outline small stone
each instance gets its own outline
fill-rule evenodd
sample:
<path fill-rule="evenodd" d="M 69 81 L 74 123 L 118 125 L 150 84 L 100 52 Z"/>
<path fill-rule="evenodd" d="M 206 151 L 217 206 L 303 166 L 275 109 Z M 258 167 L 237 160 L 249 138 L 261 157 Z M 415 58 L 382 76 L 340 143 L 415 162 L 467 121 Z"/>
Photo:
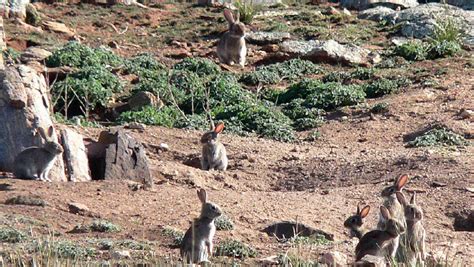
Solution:
<path fill-rule="evenodd" d="M 471 193 L 474 193 L 474 188 L 472 187 L 467 187 L 465 188 L 466 190 L 467 191 Z"/>
<path fill-rule="evenodd" d="M 324 254 L 321 258 L 319 262 L 328 266 L 333 267 L 347 266 L 347 257 L 346 255 L 336 251 L 332 251 L 334 252 L 328 252 Z"/>
<path fill-rule="evenodd" d="M 111 255 L 112 259 L 118 260 L 123 259 L 130 259 L 131 257 L 130 251 L 126 250 L 116 250 L 118 251 L 113 251 Z"/>
<path fill-rule="evenodd" d="M 65 24 L 51 21 L 45 21 L 44 23 L 43 21 L 43 26 L 48 30 L 59 33 L 62 33 L 66 35 L 71 37 L 75 35 L 75 33 L 68 27 Z"/>
<path fill-rule="evenodd" d="M 327 12 L 328 14 L 335 15 L 340 14 L 341 12 L 335 8 L 331 6 L 331 8 L 330 6 Z"/>
<path fill-rule="evenodd" d="M 371 255 L 365 255 L 360 261 L 354 262 L 356 263 L 352 266 L 359 267 L 385 267 L 386 265 L 385 260 L 383 257 L 379 257 Z"/>
<path fill-rule="evenodd" d="M 69 212 L 75 214 L 84 215 L 90 213 L 90 212 L 89 208 L 85 205 L 81 203 L 73 202 L 68 204 Z"/>
<path fill-rule="evenodd" d="M 279 264 L 279 256 L 275 255 L 274 256 L 270 256 L 265 258 L 259 259 L 258 262 L 263 266 L 274 266 L 272 265 L 278 266 Z"/>
<path fill-rule="evenodd" d="M 142 123 L 134 122 L 130 122 L 132 123 L 127 124 L 126 128 L 131 129 L 139 130 L 141 132 L 145 131 L 146 127 L 146 125 Z"/>
<path fill-rule="evenodd" d="M 263 45 L 262 50 L 268 53 L 277 52 L 279 50 L 279 46 L 276 44 L 269 44 L 264 46 Z"/>
<path fill-rule="evenodd" d="M 431 185 L 433 187 L 443 187 L 447 186 L 447 184 L 442 182 L 434 181 L 433 181 Z"/>
<path fill-rule="evenodd" d="M 462 109 L 459 114 L 460 118 L 463 119 L 470 119 L 474 117 L 474 111 L 467 109 Z"/>
<path fill-rule="evenodd" d="M 350 11 L 346 8 L 344 8 L 342 12 L 343 14 L 347 16 L 351 16 L 352 15 Z"/>
<path fill-rule="evenodd" d="M 161 147 L 159 148 L 165 151 L 169 151 L 169 145 L 165 143 L 160 143 L 159 147 Z"/>

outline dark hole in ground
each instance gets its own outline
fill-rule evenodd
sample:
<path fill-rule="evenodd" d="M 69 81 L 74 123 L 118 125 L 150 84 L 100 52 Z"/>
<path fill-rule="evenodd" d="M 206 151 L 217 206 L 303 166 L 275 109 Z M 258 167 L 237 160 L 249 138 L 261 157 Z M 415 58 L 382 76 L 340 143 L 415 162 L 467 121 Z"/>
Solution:
<path fill-rule="evenodd" d="M 91 176 L 92 180 L 103 180 L 105 176 L 105 166 L 106 160 L 105 162 L 107 144 L 100 143 L 88 138 L 83 140 L 86 147 L 87 155 L 89 163 L 89 168 L 91 172 Z"/>
<path fill-rule="evenodd" d="M 281 238 L 285 239 L 290 238 L 297 236 L 309 237 L 316 235 L 322 235 L 327 239 L 333 241 L 334 239 L 334 235 L 305 225 L 305 224 L 287 221 L 278 222 L 268 226 L 262 230 L 264 232 L 272 236 L 276 236 L 277 238 Z"/>
<path fill-rule="evenodd" d="M 452 212 L 446 215 L 450 217 L 454 218 L 453 227 L 455 231 L 464 231 L 473 232 L 474 230 L 474 210 L 463 209 L 463 210 Z"/>
<path fill-rule="evenodd" d="M 0 185 L 0 191 L 9 191 L 13 190 L 11 188 L 11 184 L 3 183 L 1 184 Z M 0 177 L 0 178 L 4 178 L 2 177 Z"/>
<path fill-rule="evenodd" d="M 199 154 L 190 154 L 192 155 L 187 155 L 183 160 L 183 164 L 185 165 L 199 169 L 201 169 L 201 155 Z"/>

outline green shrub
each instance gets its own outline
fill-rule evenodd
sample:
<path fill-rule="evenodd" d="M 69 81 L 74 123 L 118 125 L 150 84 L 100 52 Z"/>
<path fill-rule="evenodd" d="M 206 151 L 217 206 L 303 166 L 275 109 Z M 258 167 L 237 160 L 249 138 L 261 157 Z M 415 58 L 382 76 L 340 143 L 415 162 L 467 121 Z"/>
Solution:
<path fill-rule="evenodd" d="M 171 128 L 177 125 L 177 121 L 181 118 L 180 112 L 174 107 L 170 106 L 166 106 L 159 109 L 154 107 L 148 106 L 138 111 L 129 111 L 121 113 L 118 119 L 118 123 L 136 122 L 143 123 L 149 125 L 153 125 L 162 126 L 166 127 Z"/>
<path fill-rule="evenodd" d="M 49 246 L 51 250 L 52 254 L 60 258 L 80 259 L 92 257 L 94 256 L 96 252 L 94 248 L 90 248 L 86 247 L 80 245 L 75 242 L 69 241 L 57 241 L 50 244 L 45 244 L 45 246 Z"/>
<path fill-rule="evenodd" d="M 164 227 L 162 230 L 162 234 L 166 237 L 171 238 L 174 246 L 180 246 L 184 238 L 184 233 L 180 231 L 170 227 Z"/>
<path fill-rule="evenodd" d="M 216 255 L 222 256 L 226 256 L 240 258 L 246 258 L 250 257 L 253 258 L 257 256 L 257 251 L 253 248 L 245 244 L 240 241 L 231 239 L 226 239 L 228 240 L 224 240 L 219 243 L 216 249 Z"/>
<path fill-rule="evenodd" d="M 454 42 L 460 44 L 462 41 L 463 33 L 461 29 L 461 25 L 453 18 L 449 18 L 445 19 L 437 19 L 435 25 L 434 29 L 430 37 L 431 42 L 440 43 L 445 41 L 448 42 Z"/>
<path fill-rule="evenodd" d="M 90 226 L 90 228 L 91 230 L 97 232 L 108 232 L 106 233 L 118 232 L 120 231 L 120 227 L 116 225 L 111 222 L 103 220 L 96 220 L 95 222 L 94 220 Z"/>
<path fill-rule="evenodd" d="M 97 66 L 102 67 L 110 66 L 115 67 L 123 64 L 123 60 L 112 52 L 103 48 L 91 48 L 87 46 L 81 44 L 77 42 L 70 42 L 61 48 L 53 52 L 53 54 L 46 59 L 46 66 L 51 67 L 67 66 L 80 68 L 87 67 Z"/>
<path fill-rule="evenodd" d="M 363 86 L 366 94 L 369 98 L 379 97 L 384 95 L 393 93 L 398 91 L 399 87 L 399 84 L 397 80 L 382 78 L 367 84 Z"/>
<path fill-rule="evenodd" d="M 376 114 L 388 112 L 389 110 L 389 104 L 385 102 L 381 102 L 376 104 L 370 109 L 371 112 Z"/>
<path fill-rule="evenodd" d="M 430 44 L 430 48 L 428 53 L 430 58 L 434 59 L 438 58 L 449 57 L 453 56 L 457 54 L 462 50 L 460 42 L 443 40 L 443 41 L 438 42 L 438 41 L 433 42 Z"/>
<path fill-rule="evenodd" d="M 320 235 L 317 235 L 313 236 L 308 236 L 310 237 L 304 236 L 296 236 L 289 239 L 289 242 L 296 244 L 311 245 L 316 245 L 318 246 L 323 245 L 327 245 L 331 243 L 332 242 L 325 237 L 326 236 Z"/>
<path fill-rule="evenodd" d="M 375 76 L 375 69 L 373 68 L 357 68 L 356 70 L 351 73 L 351 77 L 360 80 L 369 80 L 374 78 Z"/>
<path fill-rule="evenodd" d="M 5 204 L 14 205 L 22 205 L 35 206 L 39 206 L 43 207 L 47 205 L 46 201 L 38 197 L 30 196 L 20 195 L 7 199 L 5 203 Z"/>
<path fill-rule="evenodd" d="M 418 61 L 426 59 L 426 58 L 428 54 L 429 47 L 425 44 L 421 42 L 417 41 L 410 41 L 408 42 L 403 44 L 399 46 L 395 47 L 394 52 L 393 50 L 394 55 L 400 56 L 406 59 L 407 60 Z"/>
<path fill-rule="evenodd" d="M 294 121 L 292 126 L 297 130 L 305 130 L 318 127 L 322 125 L 325 121 L 324 117 L 325 113 L 324 110 L 319 109 L 315 108 L 308 108 L 304 106 L 305 100 L 300 98 L 292 100 L 290 103 L 283 105 L 282 112 L 287 116 Z"/>
<path fill-rule="evenodd" d="M 321 133 L 318 131 L 312 131 L 310 132 L 309 132 L 307 136 L 306 136 L 304 140 L 309 142 L 313 142 L 317 140 L 321 137 Z"/>
<path fill-rule="evenodd" d="M 185 70 L 189 71 L 194 72 L 200 76 L 200 77 L 204 76 L 213 75 L 219 74 L 221 70 L 220 68 L 217 64 L 210 60 L 205 58 L 195 58 L 189 57 L 184 59 L 173 67 L 176 70 Z"/>
<path fill-rule="evenodd" d="M 65 97 L 66 92 L 68 97 L 67 102 L 69 103 L 73 100 L 78 101 L 83 111 L 86 112 L 93 110 L 98 107 L 106 107 L 108 103 L 112 98 L 113 94 L 122 91 L 123 86 L 119 78 L 104 68 L 100 67 L 88 67 L 70 75 L 65 79 L 54 84 L 51 91 L 56 110 L 60 110 L 67 108 L 64 97 Z"/>
<path fill-rule="evenodd" d="M 13 243 L 17 243 L 22 241 L 26 239 L 27 238 L 26 234 L 16 229 L 9 227 L 1 227 L 0 230 L 0 242 Z"/>
<path fill-rule="evenodd" d="M 127 73 L 135 74 L 139 76 L 146 75 L 145 72 L 155 72 L 162 71 L 166 70 L 166 67 L 162 64 L 156 60 L 152 54 L 144 53 L 135 56 L 127 61 L 126 61 L 125 65 L 125 69 Z"/>
<path fill-rule="evenodd" d="M 150 245 L 146 242 L 141 242 L 134 240 L 127 239 L 123 240 L 119 240 L 115 242 L 114 246 L 120 247 L 121 248 L 125 248 L 133 250 L 150 250 L 152 249 Z"/>
<path fill-rule="evenodd" d="M 412 141 L 408 142 L 408 145 L 414 147 L 419 147 L 442 146 L 464 146 L 470 143 L 463 137 L 445 128 L 435 128 L 426 132 L 422 135 L 417 137 Z"/>
<path fill-rule="evenodd" d="M 260 6 L 256 5 L 254 5 L 252 0 L 240 0 L 235 3 L 235 4 L 238 10 L 240 21 L 246 24 L 250 24 L 253 20 L 255 16 L 260 8 Z"/>
<path fill-rule="evenodd" d="M 227 231 L 232 230 L 234 229 L 234 225 L 232 221 L 229 217 L 225 215 L 222 215 L 215 219 L 215 222 L 216 230 L 225 230 Z"/>
<path fill-rule="evenodd" d="M 197 103 L 202 103 L 205 96 L 205 85 L 202 79 L 198 75 L 198 74 L 190 71 L 184 70 L 175 70 L 171 75 L 170 79 L 170 83 L 173 89 L 173 96 L 177 103 L 185 112 L 190 113 L 194 113 Z M 197 106 L 202 111 L 202 104 Z M 166 102 L 170 102 L 169 100 Z"/>
<path fill-rule="evenodd" d="M 7 61 L 11 61 L 15 63 L 18 63 L 21 55 L 21 53 L 14 49 L 10 47 L 7 48 L 7 49 L 3 51 L 2 55 L 4 60 Z"/>
<path fill-rule="evenodd" d="M 249 85 L 268 84 L 276 84 L 283 80 L 293 80 L 301 77 L 305 75 L 312 74 L 320 73 L 321 71 L 320 67 L 310 61 L 306 60 L 298 59 L 292 59 L 290 60 L 265 66 L 258 67 L 256 71 L 251 72 L 243 74 L 240 80 L 244 83 Z"/>
<path fill-rule="evenodd" d="M 346 72 L 330 72 L 330 73 L 322 77 L 322 81 L 325 83 L 330 82 L 334 82 L 345 83 L 351 80 L 351 76 L 352 75 Z"/>

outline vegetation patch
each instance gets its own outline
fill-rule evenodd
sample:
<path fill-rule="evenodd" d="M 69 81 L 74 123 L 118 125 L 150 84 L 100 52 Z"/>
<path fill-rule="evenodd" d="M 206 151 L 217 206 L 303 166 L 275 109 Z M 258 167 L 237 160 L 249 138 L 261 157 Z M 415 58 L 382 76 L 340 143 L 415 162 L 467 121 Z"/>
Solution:
<path fill-rule="evenodd" d="M 332 242 L 325 237 L 326 236 L 320 235 L 316 235 L 312 236 L 294 236 L 287 241 L 295 244 L 310 245 L 320 246 L 323 245 L 327 245 L 331 243 Z"/>
<path fill-rule="evenodd" d="M 462 136 L 455 133 L 448 129 L 444 128 L 435 128 L 426 132 L 422 135 L 417 137 L 412 141 L 408 142 L 408 145 L 412 147 L 424 147 L 445 146 L 464 146 L 470 143 Z"/>
<path fill-rule="evenodd" d="M 397 56 L 400 56 L 406 59 L 406 60 L 417 61 L 425 60 L 428 54 L 429 47 L 424 43 L 420 41 L 410 41 L 408 42 L 394 48 L 393 54 Z"/>
<path fill-rule="evenodd" d="M 17 243 L 22 241 L 26 239 L 27 237 L 28 236 L 24 233 L 18 230 L 11 227 L 1 227 L 0 230 L 0 242 L 13 243 Z"/>
<path fill-rule="evenodd" d="M 91 48 L 85 45 L 81 44 L 77 42 L 70 42 L 66 44 L 66 45 L 59 49 L 54 51 L 53 54 L 46 59 L 46 65 L 49 67 L 54 67 L 67 66 L 79 68 L 90 67 L 116 67 L 123 64 L 123 59 L 116 55 L 111 51 L 104 48 Z"/>
<path fill-rule="evenodd" d="M 277 63 L 265 66 L 258 67 L 256 71 L 250 72 L 242 75 L 240 80 L 244 83 L 249 85 L 268 84 L 276 84 L 284 80 L 293 80 L 300 77 L 311 74 L 317 74 L 322 72 L 321 68 L 315 64 L 310 61 L 306 60 L 298 59 L 290 59 L 292 60 L 285 61 L 281 63 Z"/>
<path fill-rule="evenodd" d="M 18 63 L 21 55 L 21 53 L 14 49 L 10 47 L 7 48 L 7 49 L 3 51 L 2 55 L 4 60 L 6 61 L 10 61 L 14 63 Z"/>
<path fill-rule="evenodd" d="M 218 244 L 218 245 L 216 249 L 216 255 L 222 256 L 226 256 L 238 258 L 252 258 L 256 257 L 258 253 L 255 249 L 244 243 L 240 241 L 231 239 L 227 239 L 222 241 Z"/>
<path fill-rule="evenodd" d="M 215 219 L 214 224 L 215 222 L 216 230 L 225 231 L 229 231 L 234 229 L 234 224 L 232 220 L 226 215 L 224 214 Z"/>
<path fill-rule="evenodd" d="M 180 246 L 182 242 L 184 237 L 184 233 L 180 231 L 170 227 L 164 227 L 162 230 L 163 237 L 164 236 L 170 238 L 173 246 Z"/>
<path fill-rule="evenodd" d="M 38 197 L 28 196 L 19 195 L 8 199 L 6 200 L 5 204 L 14 205 L 22 205 L 35 206 L 39 206 L 43 207 L 47 205 L 46 201 Z"/>
<path fill-rule="evenodd" d="M 217 64 L 210 60 L 205 58 L 197 58 L 190 57 L 183 59 L 181 62 L 177 63 L 174 67 L 175 70 L 185 70 L 193 72 L 201 76 L 214 75 L 219 74 L 221 71 L 220 67 Z"/>
<path fill-rule="evenodd" d="M 104 220 L 94 220 L 90 226 L 90 228 L 91 230 L 97 232 L 105 232 L 109 233 L 118 232 L 120 231 L 120 227 L 119 226 L 114 224 L 111 222 Z"/>
<path fill-rule="evenodd" d="M 377 114 L 385 113 L 389 111 L 389 104 L 385 102 L 381 102 L 372 106 L 370 110 L 372 113 Z"/>
<path fill-rule="evenodd" d="M 43 253 L 49 253 L 54 255 L 59 258 L 79 259 L 83 259 L 88 258 L 95 256 L 96 252 L 95 248 L 85 247 L 80 245 L 76 242 L 63 240 L 59 241 L 54 241 L 50 243 L 46 242 L 47 241 L 38 244 L 38 250 Z"/>

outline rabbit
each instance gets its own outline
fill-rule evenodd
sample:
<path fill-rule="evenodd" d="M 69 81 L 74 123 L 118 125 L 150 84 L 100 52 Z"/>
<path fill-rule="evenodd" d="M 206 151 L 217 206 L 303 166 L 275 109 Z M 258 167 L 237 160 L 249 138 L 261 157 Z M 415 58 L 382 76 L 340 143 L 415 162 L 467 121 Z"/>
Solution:
<path fill-rule="evenodd" d="M 222 37 L 219 42 L 217 46 L 217 54 L 221 62 L 230 65 L 237 63 L 243 68 L 245 66 L 246 60 L 247 49 L 245 40 L 246 28 L 244 24 L 239 21 L 239 15 L 235 20 L 231 10 L 224 10 L 224 16 L 227 21 L 229 25 L 229 29 Z"/>
<path fill-rule="evenodd" d="M 39 180 L 51 182 L 49 178 L 49 172 L 53 166 L 57 156 L 63 152 L 62 146 L 52 139 L 54 130 L 53 126 L 49 126 L 47 133 L 42 127 L 37 128 L 40 135 L 46 142 L 42 147 L 32 146 L 22 151 L 15 157 L 13 165 L 13 172 L 16 178 L 25 179 Z"/>
<path fill-rule="evenodd" d="M 361 239 L 363 235 L 368 231 L 362 227 L 363 222 L 363 218 L 365 218 L 368 214 L 370 210 L 370 205 L 366 205 L 361 211 L 359 205 L 357 205 L 357 209 L 356 214 L 349 217 L 344 223 L 344 227 L 348 228 L 349 230 L 349 234 L 351 238 L 356 237 L 359 239 Z"/>
<path fill-rule="evenodd" d="M 408 204 L 402 192 L 397 192 L 396 195 L 398 200 L 404 208 L 404 212 L 407 226 L 406 229 L 405 241 L 404 245 L 406 246 L 406 261 L 412 266 L 417 266 L 419 265 L 424 266 L 424 262 L 426 258 L 425 239 L 426 234 L 424 228 L 422 224 L 423 217 L 423 213 L 420 207 L 416 205 L 416 193 L 413 194 Z"/>
<path fill-rule="evenodd" d="M 403 208 L 396 198 L 396 192 L 400 192 L 407 183 L 408 181 L 408 175 L 405 174 L 401 176 L 395 181 L 393 185 L 387 187 L 382 190 L 381 194 L 384 199 L 383 205 L 388 209 L 393 216 L 395 220 L 398 220 L 406 229 L 406 223 Z M 393 258 L 399 258 L 403 256 L 403 247 L 399 247 L 400 238 L 394 238 L 389 246 L 387 246 L 386 251 L 387 255 Z M 381 230 L 385 229 L 385 220 L 383 216 L 380 216 L 378 224 L 377 229 Z"/>
<path fill-rule="evenodd" d="M 356 261 L 360 260 L 366 255 L 385 256 L 385 248 L 389 245 L 392 240 L 396 238 L 406 230 L 401 223 L 397 220 L 391 217 L 389 210 L 385 206 L 380 206 L 380 212 L 386 221 L 384 230 L 373 230 L 367 233 L 362 237 L 357 245 L 355 250 L 356 256 Z"/>
<path fill-rule="evenodd" d="M 191 227 L 185 233 L 180 249 L 180 253 L 182 258 L 185 263 L 193 263 L 198 264 L 204 262 L 208 262 L 209 257 L 212 256 L 213 246 L 213 240 L 216 230 L 214 220 L 222 214 L 220 207 L 215 204 L 208 201 L 206 191 L 202 189 L 197 191 L 198 197 L 202 204 L 202 207 L 200 217 L 194 220 Z"/>
<path fill-rule="evenodd" d="M 223 131 L 224 127 L 224 123 L 219 123 L 214 129 L 206 133 L 201 137 L 202 151 L 201 166 L 202 170 L 213 170 L 213 169 L 225 171 L 228 165 L 228 160 L 225 147 L 219 140 L 219 134 Z"/>

